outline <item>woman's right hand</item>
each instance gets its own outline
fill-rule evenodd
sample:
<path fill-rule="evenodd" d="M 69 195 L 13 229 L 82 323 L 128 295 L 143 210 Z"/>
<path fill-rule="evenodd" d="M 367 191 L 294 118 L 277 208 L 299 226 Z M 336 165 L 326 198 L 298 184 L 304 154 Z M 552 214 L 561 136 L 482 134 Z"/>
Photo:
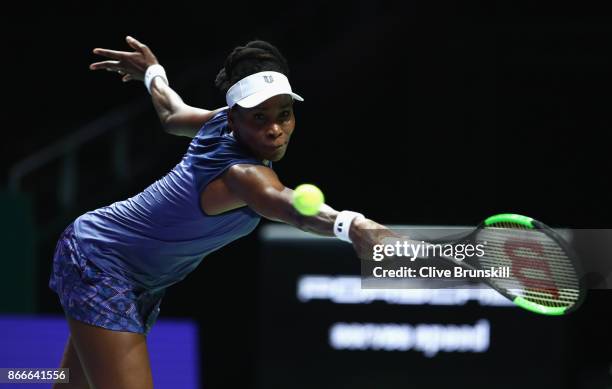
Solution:
<path fill-rule="evenodd" d="M 138 80 L 143 81 L 146 69 L 150 66 L 158 63 L 156 57 L 148 47 L 134 38 L 127 36 L 126 41 L 130 47 L 134 49 L 132 52 L 111 50 L 99 48 L 94 49 L 93 53 L 111 59 L 90 64 L 90 70 L 105 70 L 117 73 L 122 76 L 122 81 L 125 82 L 132 80 Z"/>
<path fill-rule="evenodd" d="M 369 219 L 360 217 L 354 219 L 351 225 L 349 234 L 355 251 L 358 257 L 363 260 L 373 260 L 373 249 L 375 245 L 384 244 L 389 238 L 393 241 L 401 240 L 403 238 L 390 229 Z"/>

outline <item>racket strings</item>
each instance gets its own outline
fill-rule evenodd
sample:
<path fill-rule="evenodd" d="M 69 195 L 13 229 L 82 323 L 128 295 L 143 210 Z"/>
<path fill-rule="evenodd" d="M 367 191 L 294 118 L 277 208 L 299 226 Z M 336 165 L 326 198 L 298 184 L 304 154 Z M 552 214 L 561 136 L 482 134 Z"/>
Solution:
<path fill-rule="evenodd" d="M 565 252 L 555 244 L 542 244 L 548 260 L 548 267 L 552 269 L 557 273 L 561 274 L 565 274 L 569 277 L 573 277 L 575 272 Z M 507 240 L 506 236 L 501 235 L 497 236 L 494 234 L 488 234 L 487 240 L 487 256 L 491 253 L 491 257 L 500 259 L 505 259 L 511 262 L 511 259 L 505 251 L 504 246 Z M 530 250 L 517 248 L 514 253 L 521 255 L 521 262 L 532 266 L 525 269 L 526 272 L 535 271 L 541 263 L 542 257 L 541 255 Z M 486 260 L 488 258 L 484 258 L 480 261 Z M 488 247 L 491 244 L 491 248 Z"/>
<path fill-rule="evenodd" d="M 509 278 L 493 278 L 490 282 L 516 296 L 520 296 L 528 300 L 541 305 L 551 307 L 570 307 L 580 299 L 580 284 L 575 270 L 567 253 L 556 241 L 541 231 L 533 229 L 514 223 L 502 222 L 483 229 L 479 234 L 478 238 L 479 242 L 486 242 L 485 255 L 479 259 L 482 267 L 495 267 L 506 266 L 511 269 Z"/>

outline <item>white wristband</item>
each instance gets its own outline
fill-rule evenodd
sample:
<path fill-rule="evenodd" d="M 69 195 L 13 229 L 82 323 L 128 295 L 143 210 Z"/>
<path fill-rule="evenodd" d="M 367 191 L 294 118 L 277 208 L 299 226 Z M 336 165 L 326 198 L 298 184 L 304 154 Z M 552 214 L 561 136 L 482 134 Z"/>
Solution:
<path fill-rule="evenodd" d="M 160 64 L 155 64 L 148 67 L 145 73 L 144 82 L 149 94 L 151 94 L 151 85 L 154 78 L 159 76 L 163 78 L 165 82 L 169 85 L 165 70 Z"/>
<path fill-rule="evenodd" d="M 334 233 L 338 239 L 351 243 L 352 242 L 349 236 L 349 231 L 353 220 L 357 217 L 365 217 L 361 214 L 356 212 L 348 211 L 341 211 L 337 216 L 334 225 Z"/>

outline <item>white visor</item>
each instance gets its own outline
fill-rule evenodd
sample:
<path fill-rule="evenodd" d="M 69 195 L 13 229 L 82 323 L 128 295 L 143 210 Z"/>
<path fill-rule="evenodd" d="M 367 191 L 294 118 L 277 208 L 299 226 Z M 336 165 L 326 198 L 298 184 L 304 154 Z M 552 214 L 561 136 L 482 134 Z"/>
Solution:
<path fill-rule="evenodd" d="M 226 95 L 226 103 L 230 108 L 237 104 L 245 108 L 251 108 L 256 106 L 268 99 L 274 96 L 282 94 L 290 94 L 295 100 L 304 101 L 302 97 L 293 93 L 287 77 L 282 73 L 270 71 L 266 71 L 253 74 L 242 79 L 233 85 L 228 91 Z"/>

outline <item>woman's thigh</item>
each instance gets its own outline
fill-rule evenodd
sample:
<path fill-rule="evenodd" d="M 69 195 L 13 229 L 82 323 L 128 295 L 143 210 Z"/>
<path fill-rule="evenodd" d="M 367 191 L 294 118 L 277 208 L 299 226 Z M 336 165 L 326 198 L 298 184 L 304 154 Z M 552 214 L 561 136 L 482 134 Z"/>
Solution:
<path fill-rule="evenodd" d="M 69 336 L 62 359 L 61 366 L 59 367 L 69 369 L 69 383 L 65 384 L 54 384 L 53 389 L 89 389 L 90 387 L 73 344 L 70 336 Z"/>
<path fill-rule="evenodd" d="M 68 318 L 71 335 L 71 339 L 92 389 L 151 389 L 153 384 L 145 335 L 136 333 L 108 330 Z"/>

